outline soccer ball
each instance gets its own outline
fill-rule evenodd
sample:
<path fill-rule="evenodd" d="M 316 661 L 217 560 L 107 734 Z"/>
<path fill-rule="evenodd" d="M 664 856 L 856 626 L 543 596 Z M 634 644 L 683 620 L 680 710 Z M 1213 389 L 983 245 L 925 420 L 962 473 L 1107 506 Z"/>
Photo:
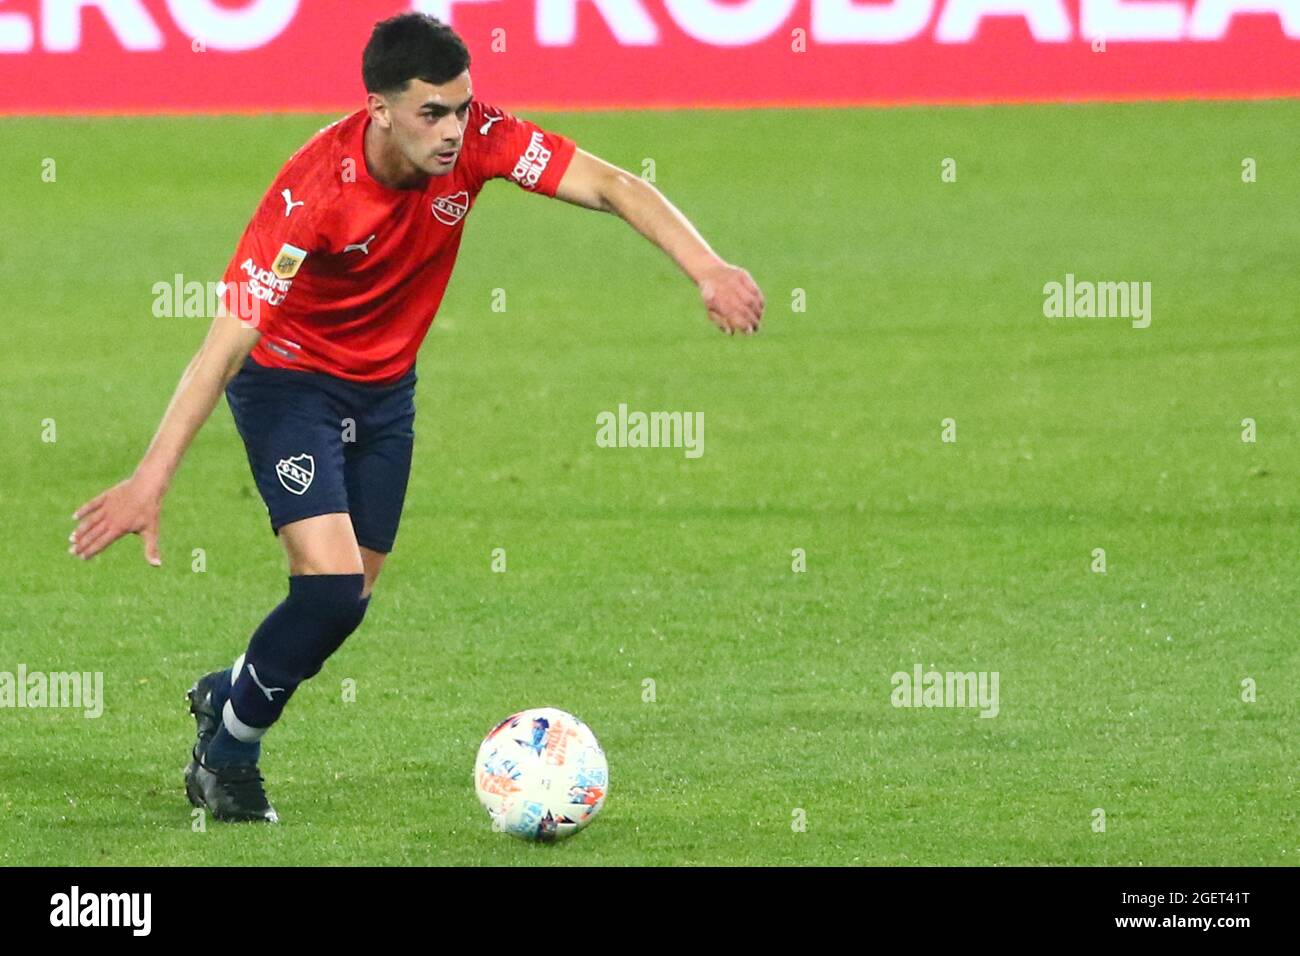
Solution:
<path fill-rule="evenodd" d="M 535 708 L 511 715 L 493 727 L 479 747 L 475 770 L 475 786 L 479 799 L 491 817 L 493 828 L 526 840 L 549 842 L 571 836 L 591 822 L 603 806 L 608 790 L 608 769 L 605 755 L 591 729 L 577 717 L 556 708 Z"/>

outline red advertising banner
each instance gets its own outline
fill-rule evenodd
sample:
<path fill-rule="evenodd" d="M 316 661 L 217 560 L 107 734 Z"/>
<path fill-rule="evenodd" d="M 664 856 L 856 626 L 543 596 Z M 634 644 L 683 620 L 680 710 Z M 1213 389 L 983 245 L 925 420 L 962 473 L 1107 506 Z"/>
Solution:
<path fill-rule="evenodd" d="M 1163 98 L 1300 96 L 1300 0 L 657 0 L 0 0 L 0 113 L 50 113 L 309 110 L 340 111 L 355 108 L 362 96 L 359 55 L 375 20 L 406 10 L 428 12 L 450 22 L 467 39 L 477 94 L 515 109 L 780 105 L 826 105 Z"/>

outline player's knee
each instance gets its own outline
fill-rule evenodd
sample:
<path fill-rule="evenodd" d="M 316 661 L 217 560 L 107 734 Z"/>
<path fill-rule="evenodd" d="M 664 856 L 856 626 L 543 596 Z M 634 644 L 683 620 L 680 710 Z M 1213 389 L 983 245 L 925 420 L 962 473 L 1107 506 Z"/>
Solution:
<path fill-rule="evenodd" d="M 368 602 L 363 596 L 365 576 L 359 573 L 347 575 L 322 575 L 291 578 L 289 602 L 296 606 L 298 613 L 315 623 L 314 636 L 301 661 L 303 667 L 297 677 L 299 682 L 310 679 L 320 672 L 325 662 L 359 626 L 364 616 Z"/>
<path fill-rule="evenodd" d="M 296 556 L 290 563 L 290 576 L 295 577 L 331 577 L 356 574 L 362 574 L 364 570 L 358 555 L 355 559 L 346 553 L 318 556 Z"/>

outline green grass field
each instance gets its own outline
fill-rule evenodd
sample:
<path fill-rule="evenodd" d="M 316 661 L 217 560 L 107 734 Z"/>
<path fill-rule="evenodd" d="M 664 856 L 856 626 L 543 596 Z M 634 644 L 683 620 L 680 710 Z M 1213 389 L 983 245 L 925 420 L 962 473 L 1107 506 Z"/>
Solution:
<path fill-rule="evenodd" d="M 0 670 L 103 671 L 105 704 L 99 720 L 68 710 L 0 709 L 0 864 L 1081 864 L 1085 865 L 1300 863 L 1297 805 L 1300 301 L 1300 102 L 533 116 L 626 169 L 653 157 L 658 183 L 724 255 L 752 271 L 770 304 L 761 336 L 729 340 L 708 326 L 691 283 L 621 222 L 491 183 L 470 218 L 455 278 L 420 359 L 416 460 L 402 530 L 365 625 L 298 695 L 266 743 L 263 767 L 282 825 L 192 828 L 180 776 L 194 732 L 182 698 L 195 676 L 233 658 L 285 588 L 285 571 L 224 402 L 192 448 L 163 510 L 163 568 L 148 568 L 133 538 L 86 565 L 64 553 L 74 507 L 134 467 L 207 321 L 152 316 L 154 282 L 217 278 L 260 195 L 287 156 L 330 117 L 0 120 L 0 267 L 5 335 L 0 378 L 4 600 L 0 602 Z M 570 843 L 529 847 L 492 832 L 472 792 L 471 765 L 480 736 L 507 712 L 550 703 L 592 724 L 610 756 L 612 792 L 602 817 Z M 595 415 L 618 407 L 705 412 L 705 454 L 595 447 Z M 891 707 L 891 674 L 922 668 L 1000 673 L 1000 713 Z M 1065 278 L 1151 281 L 1153 320 L 1044 318 L 1043 285 Z M 508 572 L 491 573 L 492 549 L 506 549 Z M 1106 549 L 1107 573 L 1091 572 L 1093 548 Z M 1244 158 L 1257 160 L 1258 182 L 1242 183 Z M 1257 442 L 1242 442 L 1243 418 L 1256 420 Z M 946 157 L 957 160 L 957 182 L 939 177 Z M 806 549 L 807 572 L 792 572 L 794 548 Z M 945 418 L 956 420 L 956 443 L 940 441 Z M 491 310 L 495 288 L 507 290 L 507 312 Z"/>

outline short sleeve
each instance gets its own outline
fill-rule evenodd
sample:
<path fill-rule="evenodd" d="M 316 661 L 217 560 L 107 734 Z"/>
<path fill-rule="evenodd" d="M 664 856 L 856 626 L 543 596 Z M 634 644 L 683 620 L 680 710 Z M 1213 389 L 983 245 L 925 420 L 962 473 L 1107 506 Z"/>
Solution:
<path fill-rule="evenodd" d="M 283 173 L 268 190 L 245 230 L 223 276 L 223 300 L 228 312 L 264 332 L 271 330 L 292 291 L 294 280 L 310 255 L 324 248 L 317 226 L 327 197 L 309 188 L 294 188 L 285 184 Z"/>
<path fill-rule="evenodd" d="M 547 130 L 530 121 L 516 117 L 501 109 L 476 102 L 471 109 L 467 145 L 472 144 L 472 162 L 480 184 L 492 178 L 509 179 L 525 190 L 553 197 L 576 149 L 574 141 L 561 134 Z"/>

